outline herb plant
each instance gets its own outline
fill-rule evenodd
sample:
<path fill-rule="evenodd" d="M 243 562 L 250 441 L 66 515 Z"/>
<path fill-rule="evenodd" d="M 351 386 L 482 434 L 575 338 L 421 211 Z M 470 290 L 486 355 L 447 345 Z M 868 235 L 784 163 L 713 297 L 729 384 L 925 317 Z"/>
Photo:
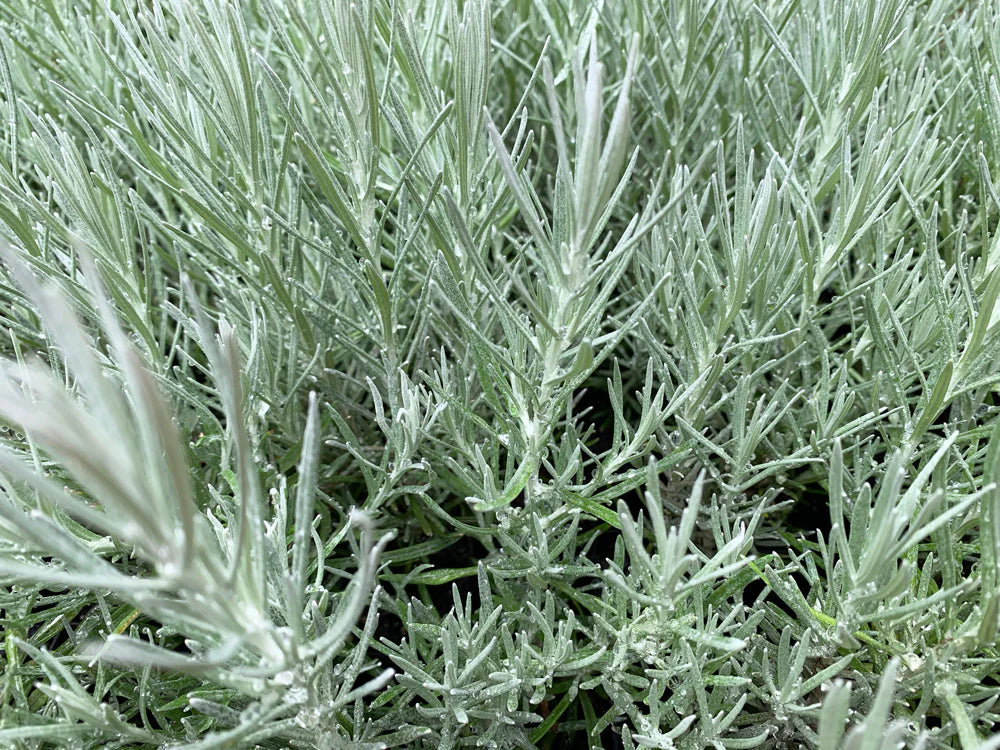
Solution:
<path fill-rule="evenodd" d="M 0 415 L 1 745 L 12 748 L 852 748 L 1000 748 L 1000 390 L 1000 6 L 993 0 L 412 0 L 0 0 Z"/>

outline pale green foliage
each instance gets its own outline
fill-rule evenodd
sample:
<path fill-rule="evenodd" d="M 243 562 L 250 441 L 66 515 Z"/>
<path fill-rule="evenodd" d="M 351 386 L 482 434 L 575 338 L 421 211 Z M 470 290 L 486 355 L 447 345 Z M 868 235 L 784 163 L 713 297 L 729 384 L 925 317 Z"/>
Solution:
<path fill-rule="evenodd" d="M 519 748 L 997 748 L 1000 692 L 1000 196 L 1000 5 L 949 0 L 553 0 L 101 0 L 0 0 L 0 349 L 0 604 L 3 624 L 0 741 L 4 747 Z"/>

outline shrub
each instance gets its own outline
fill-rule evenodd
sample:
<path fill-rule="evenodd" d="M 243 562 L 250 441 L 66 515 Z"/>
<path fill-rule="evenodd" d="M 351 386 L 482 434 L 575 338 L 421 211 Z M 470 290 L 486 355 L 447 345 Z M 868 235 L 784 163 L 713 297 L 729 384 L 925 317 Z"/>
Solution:
<path fill-rule="evenodd" d="M 354 0 L 3 1 L 0 5 L 0 211 L 4 342 L 0 392 L 0 568 L 4 638 L 0 739 L 6 747 L 377 748 L 994 748 L 1000 690 L 1000 252 L 994 172 L 1000 170 L 1000 6 L 944 0 L 619 0 Z"/>

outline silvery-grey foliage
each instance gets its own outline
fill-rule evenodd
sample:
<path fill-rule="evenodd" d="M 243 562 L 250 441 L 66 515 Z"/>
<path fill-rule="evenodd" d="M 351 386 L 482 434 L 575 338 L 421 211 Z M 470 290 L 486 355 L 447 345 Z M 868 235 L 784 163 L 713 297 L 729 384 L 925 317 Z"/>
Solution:
<path fill-rule="evenodd" d="M 0 582 L 0 745 L 15 748 L 750 748 L 997 748 L 1000 687 L 1000 196 L 1000 5 L 949 0 L 141 0 L 0 0 Z"/>

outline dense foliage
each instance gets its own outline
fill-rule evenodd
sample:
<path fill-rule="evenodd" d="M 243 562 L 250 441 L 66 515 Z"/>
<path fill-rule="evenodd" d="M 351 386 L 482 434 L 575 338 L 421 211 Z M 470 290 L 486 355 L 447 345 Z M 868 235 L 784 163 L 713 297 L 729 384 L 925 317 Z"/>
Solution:
<path fill-rule="evenodd" d="M 946 0 L 281 0 L 0 0 L 0 354 L 1 745 L 13 748 L 455 748 L 997 748 L 1000 687 L 1000 196 L 1000 5 Z"/>

